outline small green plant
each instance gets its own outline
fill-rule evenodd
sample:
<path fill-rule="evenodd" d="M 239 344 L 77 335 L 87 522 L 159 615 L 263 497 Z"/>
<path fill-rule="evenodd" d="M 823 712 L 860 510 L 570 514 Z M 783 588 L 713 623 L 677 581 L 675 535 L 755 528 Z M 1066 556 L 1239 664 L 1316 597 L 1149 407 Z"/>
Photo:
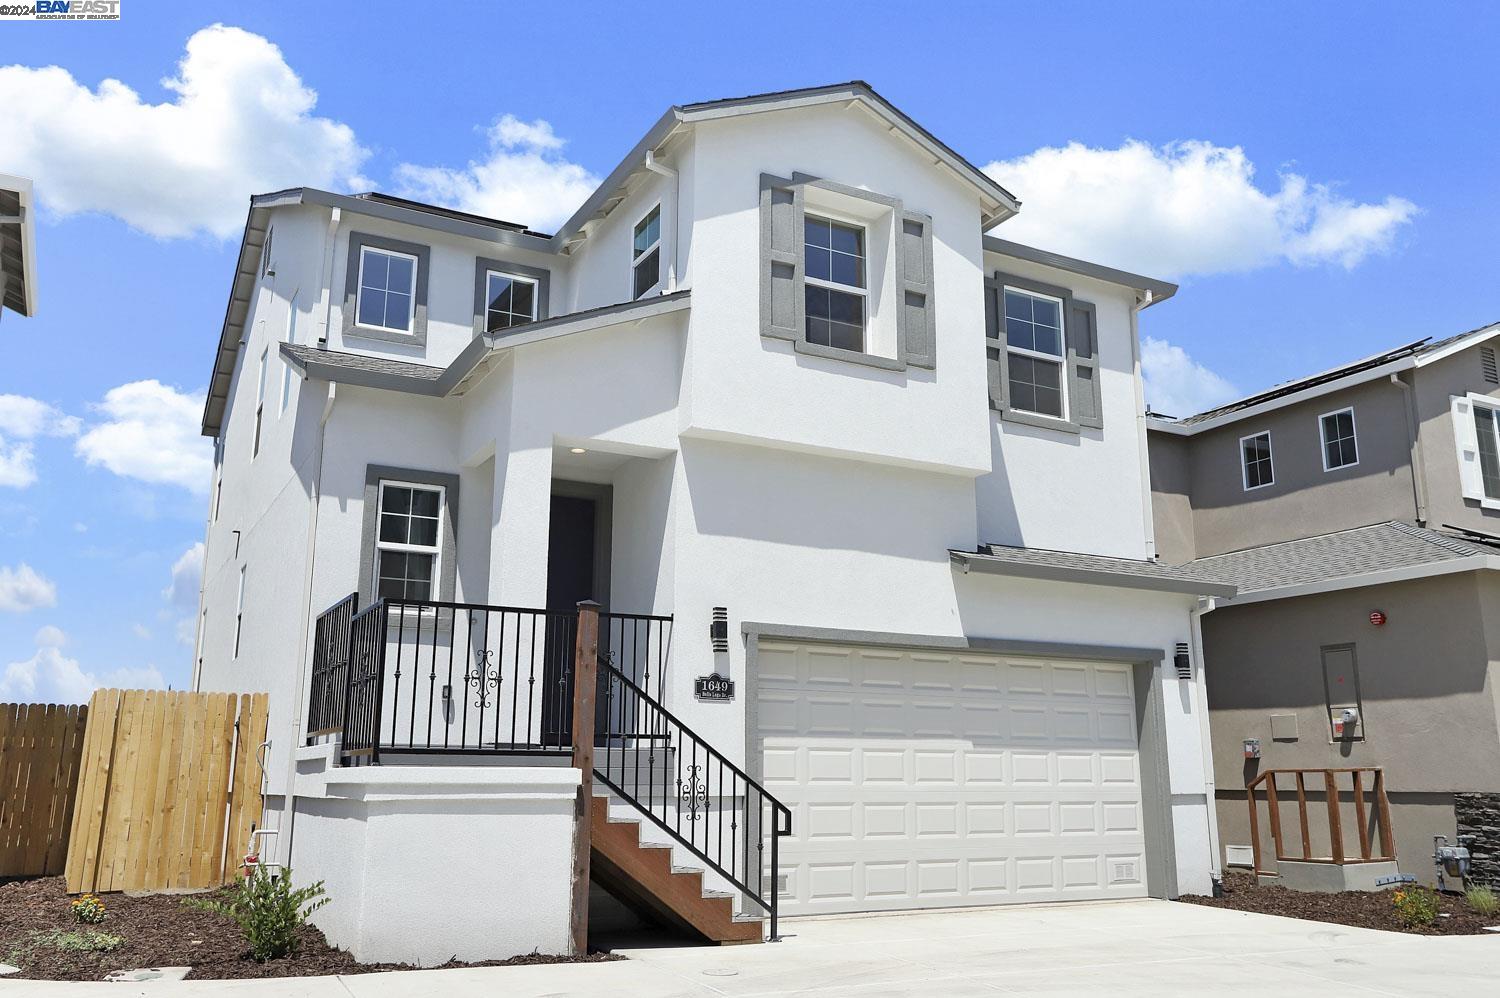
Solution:
<path fill-rule="evenodd" d="M 1495 916 L 1500 910 L 1500 900 L 1492 889 L 1485 887 L 1472 887 L 1465 892 L 1465 899 L 1470 909 L 1477 914 L 1486 917 Z"/>
<path fill-rule="evenodd" d="M 86 893 L 73 900 L 70 907 L 78 924 L 99 924 L 105 920 L 107 913 L 105 903 L 96 894 Z"/>
<path fill-rule="evenodd" d="M 279 877 L 274 877 L 257 865 L 251 876 L 240 880 L 238 886 L 224 899 L 188 899 L 183 902 L 190 907 L 229 917 L 239 925 L 250 947 L 253 958 L 260 963 L 291 954 L 297 945 L 296 930 L 304 924 L 311 913 L 328 903 L 322 881 L 295 890 L 291 888 L 291 869 L 284 868 Z"/>
<path fill-rule="evenodd" d="M 110 952 L 120 947 L 124 941 L 120 936 L 93 930 L 66 931 L 55 930 L 44 934 L 37 940 L 42 944 L 65 952 Z"/>
<path fill-rule="evenodd" d="M 1395 891 L 1392 896 L 1392 902 L 1402 922 L 1409 927 L 1430 926 L 1436 919 L 1439 908 L 1437 895 L 1433 890 L 1413 885 Z"/>

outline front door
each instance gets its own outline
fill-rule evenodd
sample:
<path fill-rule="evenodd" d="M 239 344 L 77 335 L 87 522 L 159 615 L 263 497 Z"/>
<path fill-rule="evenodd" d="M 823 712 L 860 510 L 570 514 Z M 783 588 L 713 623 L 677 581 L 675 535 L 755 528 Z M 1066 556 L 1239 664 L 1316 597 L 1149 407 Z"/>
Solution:
<path fill-rule="evenodd" d="M 603 604 L 607 595 L 600 559 L 602 497 L 580 495 L 570 493 L 551 496 L 546 607 L 549 611 L 575 611 L 579 602 L 590 599 Z M 562 747 L 571 743 L 572 663 L 576 633 L 576 617 L 559 615 L 548 619 L 544 651 L 544 683 L 542 699 L 544 744 Z"/>

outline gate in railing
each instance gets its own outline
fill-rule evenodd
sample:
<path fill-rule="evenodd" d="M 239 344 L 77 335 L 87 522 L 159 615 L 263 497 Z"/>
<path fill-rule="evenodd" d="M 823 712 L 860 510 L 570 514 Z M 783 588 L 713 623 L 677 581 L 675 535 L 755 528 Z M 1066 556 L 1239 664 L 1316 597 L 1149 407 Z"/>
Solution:
<path fill-rule="evenodd" d="M 320 615 L 316 620 L 308 704 L 307 733 L 309 744 L 321 736 L 341 732 L 343 725 L 344 701 L 346 693 L 349 652 L 350 626 L 357 607 L 358 593 L 351 593 Z"/>

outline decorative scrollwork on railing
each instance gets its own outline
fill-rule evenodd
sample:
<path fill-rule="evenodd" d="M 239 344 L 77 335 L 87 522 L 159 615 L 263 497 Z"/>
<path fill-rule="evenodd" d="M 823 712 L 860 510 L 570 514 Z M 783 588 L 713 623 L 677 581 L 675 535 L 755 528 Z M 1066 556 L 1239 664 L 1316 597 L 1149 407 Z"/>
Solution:
<path fill-rule="evenodd" d="M 499 669 L 490 663 L 494 656 L 494 650 L 476 650 L 475 655 L 477 660 L 475 668 L 471 669 L 464 677 L 466 684 L 477 691 L 472 705 L 482 711 L 489 703 L 489 690 L 498 688 L 500 681 Z"/>
<path fill-rule="evenodd" d="M 678 778 L 679 794 L 683 805 L 687 807 L 687 819 L 693 823 L 698 820 L 701 812 L 707 810 L 708 795 L 706 787 L 701 779 L 702 766 L 698 765 L 687 765 L 688 779 L 686 783 Z"/>

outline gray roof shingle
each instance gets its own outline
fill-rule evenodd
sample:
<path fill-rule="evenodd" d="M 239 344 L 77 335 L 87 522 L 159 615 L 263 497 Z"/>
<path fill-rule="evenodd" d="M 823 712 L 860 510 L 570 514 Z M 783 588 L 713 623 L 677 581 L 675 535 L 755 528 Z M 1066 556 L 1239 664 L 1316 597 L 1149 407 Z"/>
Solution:
<path fill-rule="evenodd" d="M 1476 556 L 1500 556 L 1500 547 L 1397 521 L 1392 521 L 1201 558 L 1178 567 L 1192 576 L 1228 582 L 1236 586 L 1241 595 L 1283 588 L 1327 582 L 1386 570 L 1439 564 Z"/>
<path fill-rule="evenodd" d="M 1230 596 L 1234 591 L 1233 585 L 1204 573 L 1193 572 L 1184 566 L 1169 566 L 1153 561 L 1044 549 L 992 544 L 984 544 L 975 552 L 950 551 L 950 557 L 969 568 L 988 573 L 1189 594 Z"/>

